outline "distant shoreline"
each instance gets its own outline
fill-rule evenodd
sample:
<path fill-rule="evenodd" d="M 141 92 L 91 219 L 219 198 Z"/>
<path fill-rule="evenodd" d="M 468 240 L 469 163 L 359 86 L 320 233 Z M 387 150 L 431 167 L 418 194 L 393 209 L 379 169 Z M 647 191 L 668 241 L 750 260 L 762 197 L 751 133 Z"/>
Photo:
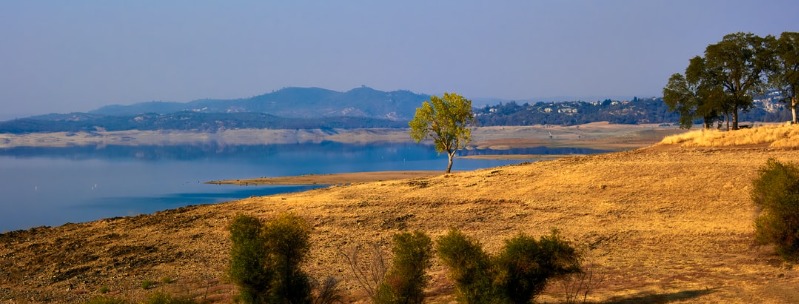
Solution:
<path fill-rule="evenodd" d="M 335 142 L 349 144 L 394 143 L 413 143 L 406 129 L 378 128 L 357 129 L 236 129 L 213 132 L 163 130 L 159 131 L 112 131 L 71 133 L 67 132 L 16 134 L 0 134 L 0 148 L 37 147 L 107 146 L 112 145 L 132 146 L 147 145 L 193 145 L 214 143 L 220 145 L 249 145 Z M 655 124 L 623 125 L 600 122 L 573 126 L 555 126 L 543 125 L 525 126 L 479 127 L 474 129 L 470 147 L 477 149 L 502 150 L 530 147 L 576 147 L 609 150 L 621 150 L 639 148 L 659 142 L 664 136 L 685 132 L 675 127 L 663 127 Z"/>

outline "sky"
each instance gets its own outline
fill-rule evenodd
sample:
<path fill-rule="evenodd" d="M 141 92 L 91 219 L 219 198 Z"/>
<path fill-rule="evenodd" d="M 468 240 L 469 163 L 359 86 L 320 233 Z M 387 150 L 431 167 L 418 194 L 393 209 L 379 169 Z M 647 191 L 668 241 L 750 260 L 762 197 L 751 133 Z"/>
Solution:
<path fill-rule="evenodd" d="M 799 30 L 799 0 L 530 0 L 524 1 L 416 0 L 394 1 L 354 0 L 234 1 L 202 0 L 169 1 L 73 0 L 0 0 L 0 120 L 36 114 L 86 111 L 110 104 L 129 104 L 154 100 L 186 102 L 205 98 L 241 98 L 263 94 L 286 87 L 316 87 L 345 91 L 364 85 L 381 90 L 406 90 L 428 94 L 456 92 L 470 99 L 534 100 L 561 97 L 596 98 L 615 96 L 659 97 L 671 73 L 683 72 L 691 57 L 701 55 L 707 45 L 720 41 L 726 33 L 750 32 L 761 36 Z"/>

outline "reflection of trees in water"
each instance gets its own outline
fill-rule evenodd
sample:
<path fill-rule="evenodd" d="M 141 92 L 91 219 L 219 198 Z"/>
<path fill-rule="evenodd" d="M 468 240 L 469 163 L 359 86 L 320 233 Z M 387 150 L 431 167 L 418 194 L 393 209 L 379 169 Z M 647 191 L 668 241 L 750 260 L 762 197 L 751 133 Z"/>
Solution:
<path fill-rule="evenodd" d="M 293 144 L 253 145 L 222 145 L 214 142 L 205 144 L 189 145 L 173 145 L 167 146 L 151 145 L 137 146 L 109 145 L 105 146 L 97 145 L 76 146 L 56 148 L 50 147 L 19 147 L 4 149 L 0 149 L 0 156 L 8 156 L 20 158 L 43 157 L 79 160 L 97 159 L 155 161 L 164 160 L 192 160 L 213 159 L 260 160 L 280 154 L 307 157 L 321 160 L 347 158 L 388 158 L 392 157 L 410 160 L 429 158 L 431 147 L 412 144 L 373 144 L 365 145 L 330 142 Z"/>

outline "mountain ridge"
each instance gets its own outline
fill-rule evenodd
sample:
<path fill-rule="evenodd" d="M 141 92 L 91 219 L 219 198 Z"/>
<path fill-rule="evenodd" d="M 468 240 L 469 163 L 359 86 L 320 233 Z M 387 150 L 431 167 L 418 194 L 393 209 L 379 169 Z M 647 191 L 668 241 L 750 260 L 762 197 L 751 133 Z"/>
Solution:
<path fill-rule="evenodd" d="M 184 103 L 177 102 L 155 101 L 145 102 L 128 105 L 109 105 L 87 112 L 91 114 L 114 115 L 135 115 L 148 113 L 167 114 L 186 111 L 208 113 L 237 113 L 250 112 L 263 113 L 290 118 L 315 118 L 344 116 L 386 119 L 398 121 L 411 119 L 417 107 L 424 101 L 429 99 L 429 95 L 414 93 L 406 90 L 382 91 L 363 86 L 343 92 L 313 87 L 304 88 L 298 87 L 289 87 L 267 93 L 246 98 L 230 99 L 200 99 Z"/>

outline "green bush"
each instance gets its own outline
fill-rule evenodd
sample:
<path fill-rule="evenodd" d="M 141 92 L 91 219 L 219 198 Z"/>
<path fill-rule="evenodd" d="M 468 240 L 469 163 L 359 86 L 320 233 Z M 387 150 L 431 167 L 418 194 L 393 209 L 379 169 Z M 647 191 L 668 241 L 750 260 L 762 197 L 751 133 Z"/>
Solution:
<path fill-rule="evenodd" d="M 305 261 L 310 249 L 310 226 L 302 219 L 294 215 L 284 214 L 266 224 L 262 233 L 268 257 L 268 267 L 275 270 L 270 286 L 270 302 L 277 303 L 310 303 L 311 285 L 309 276 L 300 269 L 301 263 Z"/>
<path fill-rule="evenodd" d="M 497 277 L 494 282 L 499 285 L 498 287 L 511 303 L 530 303 L 534 297 L 544 289 L 549 279 L 580 271 L 580 261 L 576 250 L 565 241 L 561 239 L 556 231 L 550 235 L 541 237 L 537 242 L 534 238 L 522 234 L 506 241 L 503 251 L 494 259 L 494 264 L 497 269 Z"/>
<path fill-rule="evenodd" d="M 310 227 L 300 218 L 293 215 L 282 215 L 265 224 L 258 219 L 250 216 L 240 215 L 233 220 L 230 229 L 232 242 L 231 257 L 228 274 L 231 279 L 240 289 L 239 300 L 248 303 L 310 303 L 311 288 L 310 279 L 299 267 L 304 262 L 309 251 L 309 243 Z"/>
<path fill-rule="evenodd" d="M 759 210 L 755 223 L 757 240 L 764 244 L 775 244 L 777 253 L 788 259 L 796 259 L 799 255 L 799 166 L 792 163 L 784 163 L 771 159 L 759 171 L 758 177 L 753 181 L 752 199 Z"/>
<path fill-rule="evenodd" d="M 490 257 L 483 250 L 481 245 L 477 242 L 469 239 L 459 231 L 453 229 L 437 241 L 437 248 L 438 256 L 449 270 L 451 278 L 455 282 L 457 297 L 459 301 L 465 303 L 492 303 L 499 295 L 493 285 L 492 280 L 493 276 Z"/>
<path fill-rule="evenodd" d="M 232 243 L 230 255 L 230 263 L 228 269 L 228 275 L 234 284 L 240 288 L 239 300 L 245 303 L 262 303 L 266 302 L 271 280 L 273 276 L 272 268 L 268 267 L 267 255 L 265 251 L 265 242 L 262 236 L 262 222 L 253 216 L 238 215 L 234 219 L 229 227 Z"/>
<path fill-rule="evenodd" d="M 393 239 L 394 245 L 392 250 L 393 254 L 393 259 L 392 264 L 379 288 L 374 303 L 422 303 L 424 299 L 424 289 L 427 284 L 429 279 L 425 272 L 431 265 L 432 247 L 432 241 L 427 235 L 419 231 L 412 233 L 407 232 L 394 235 Z"/>
<path fill-rule="evenodd" d="M 503 250 L 493 258 L 483 251 L 480 244 L 467 238 L 457 230 L 452 230 L 438 241 L 437 249 L 439 256 L 450 271 L 450 275 L 455 282 L 459 301 L 466 303 L 531 303 L 536 295 L 542 291 L 549 279 L 580 271 L 579 256 L 576 250 L 555 232 L 538 240 L 522 234 L 506 241 Z"/>
<path fill-rule="evenodd" d="M 142 289 L 148 289 L 152 288 L 156 284 L 154 281 L 150 280 L 143 280 L 141 284 Z"/>

